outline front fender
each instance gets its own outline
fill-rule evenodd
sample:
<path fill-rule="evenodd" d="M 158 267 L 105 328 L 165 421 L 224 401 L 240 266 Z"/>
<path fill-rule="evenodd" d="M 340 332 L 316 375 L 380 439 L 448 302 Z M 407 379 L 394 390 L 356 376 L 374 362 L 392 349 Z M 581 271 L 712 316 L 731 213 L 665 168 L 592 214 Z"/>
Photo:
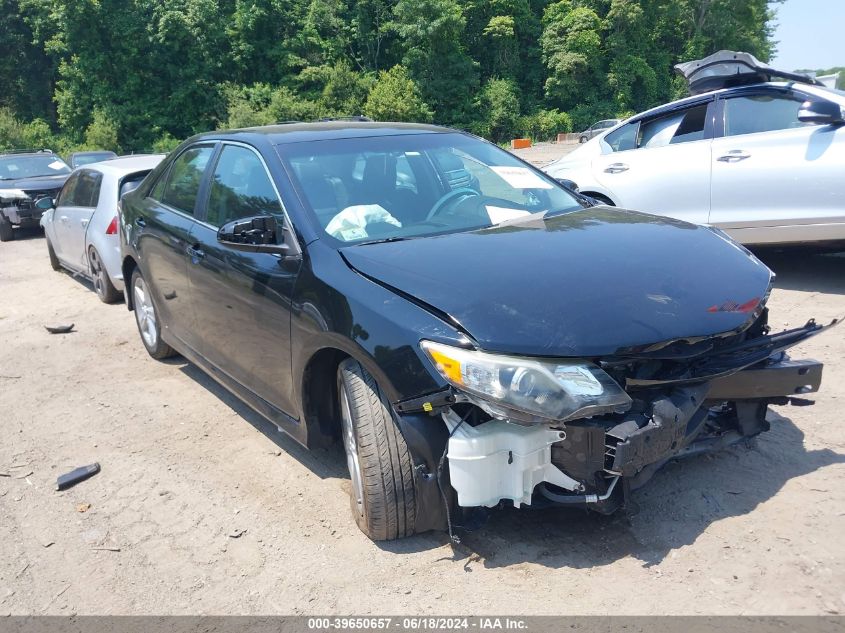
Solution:
<path fill-rule="evenodd" d="M 382 390 L 392 403 L 444 389 L 447 385 L 419 348 L 419 341 L 424 338 L 455 345 L 466 344 L 463 335 L 429 312 L 350 269 L 336 250 L 313 242 L 309 247 L 295 289 L 291 322 L 292 356 L 292 376 L 303 377 L 310 361 L 323 349 L 336 349 L 356 359 L 374 376 Z M 297 408 L 302 413 L 303 397 L 299 388 Z"/>

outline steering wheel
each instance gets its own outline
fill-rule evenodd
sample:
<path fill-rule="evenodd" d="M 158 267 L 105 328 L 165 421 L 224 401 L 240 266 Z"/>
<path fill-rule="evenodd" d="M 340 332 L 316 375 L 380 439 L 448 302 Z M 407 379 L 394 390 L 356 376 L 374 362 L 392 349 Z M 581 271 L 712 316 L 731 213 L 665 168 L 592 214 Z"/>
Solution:
<path fill-rule="evenodd" d="M 480 195 L 476 190 L 465 187 L 448 192 L 439 198 L 432 207 L 426 217 L 426 221 L 430 221 L 444 209 L 447 203 L 461 196 L 466 196 L 471 197 Z"/>

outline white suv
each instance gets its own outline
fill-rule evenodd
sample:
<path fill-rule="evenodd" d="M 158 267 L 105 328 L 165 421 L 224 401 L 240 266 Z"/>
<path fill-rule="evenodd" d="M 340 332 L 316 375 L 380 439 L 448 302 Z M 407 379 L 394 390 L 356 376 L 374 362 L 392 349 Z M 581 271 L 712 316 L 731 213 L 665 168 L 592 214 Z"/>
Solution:
<path fill-rule="evenodd" d="M 719 227 L 744 244 L 766 244 L 845 240 L 845 92 L 819 86 L 811 78 L 773 70 L 747 54 L 723 51 L 708 58 L 676 67 L 689 80 L 691 92 L 721 87 L 644 112 L 597 136 L 565 157 L 543 168 L 552 176 L 574 182 L 582 193 L 605 203 Z M 790 81 L 770 81 L 781 77 Z"/>

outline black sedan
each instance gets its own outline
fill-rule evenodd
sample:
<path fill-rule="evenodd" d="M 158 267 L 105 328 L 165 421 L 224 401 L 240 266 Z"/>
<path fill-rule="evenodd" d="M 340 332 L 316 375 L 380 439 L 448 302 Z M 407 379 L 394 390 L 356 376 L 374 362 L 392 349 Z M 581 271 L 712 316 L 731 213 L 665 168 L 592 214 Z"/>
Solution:
<path fill-rule="evenodd" d="M 500 505 L 577 505 L 612 513 L 666 461 L 723 446 L 767 429 L 766 408 L 819 388 L 822 366 L 815 361 L 790 361 L 782 351 L 824 328 L 815 324 L 771 335 L 765 306 L 774 276 L 763 263 L 717 230 L 635 212 L 585 204 L 552 179 L 494 145 L 467 134 L 434 126 L 325 121 L 210 133 L 187 140 L 121 203 L 120 228 L 127 306 L 134 311 L 143 344 L 157 360 L 180 353 L 306 447 L 344 444 L 352 483 L 352 510 L 360 528 L 373 539 L 390 539 L 463 522 L 461 515 Z"/>

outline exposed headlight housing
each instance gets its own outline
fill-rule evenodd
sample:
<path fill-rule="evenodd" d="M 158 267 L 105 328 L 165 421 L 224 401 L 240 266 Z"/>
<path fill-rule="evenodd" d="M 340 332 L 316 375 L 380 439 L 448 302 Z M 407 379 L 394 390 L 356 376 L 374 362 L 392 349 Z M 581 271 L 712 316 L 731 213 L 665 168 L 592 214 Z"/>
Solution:
<path fill-rule="evenodd" d="M 449 383 L 496 417 L 515 419 L 522 422 L 564 421 L 609 413 L 626 411 L 632 404 L 631 398 L 607 373 L 592 363 L 574 360 L 545 360 L 514 357 L 458 348 L 429 341 L 421 341 L 421 347 L 433 362 L 438 371 Z"/>

